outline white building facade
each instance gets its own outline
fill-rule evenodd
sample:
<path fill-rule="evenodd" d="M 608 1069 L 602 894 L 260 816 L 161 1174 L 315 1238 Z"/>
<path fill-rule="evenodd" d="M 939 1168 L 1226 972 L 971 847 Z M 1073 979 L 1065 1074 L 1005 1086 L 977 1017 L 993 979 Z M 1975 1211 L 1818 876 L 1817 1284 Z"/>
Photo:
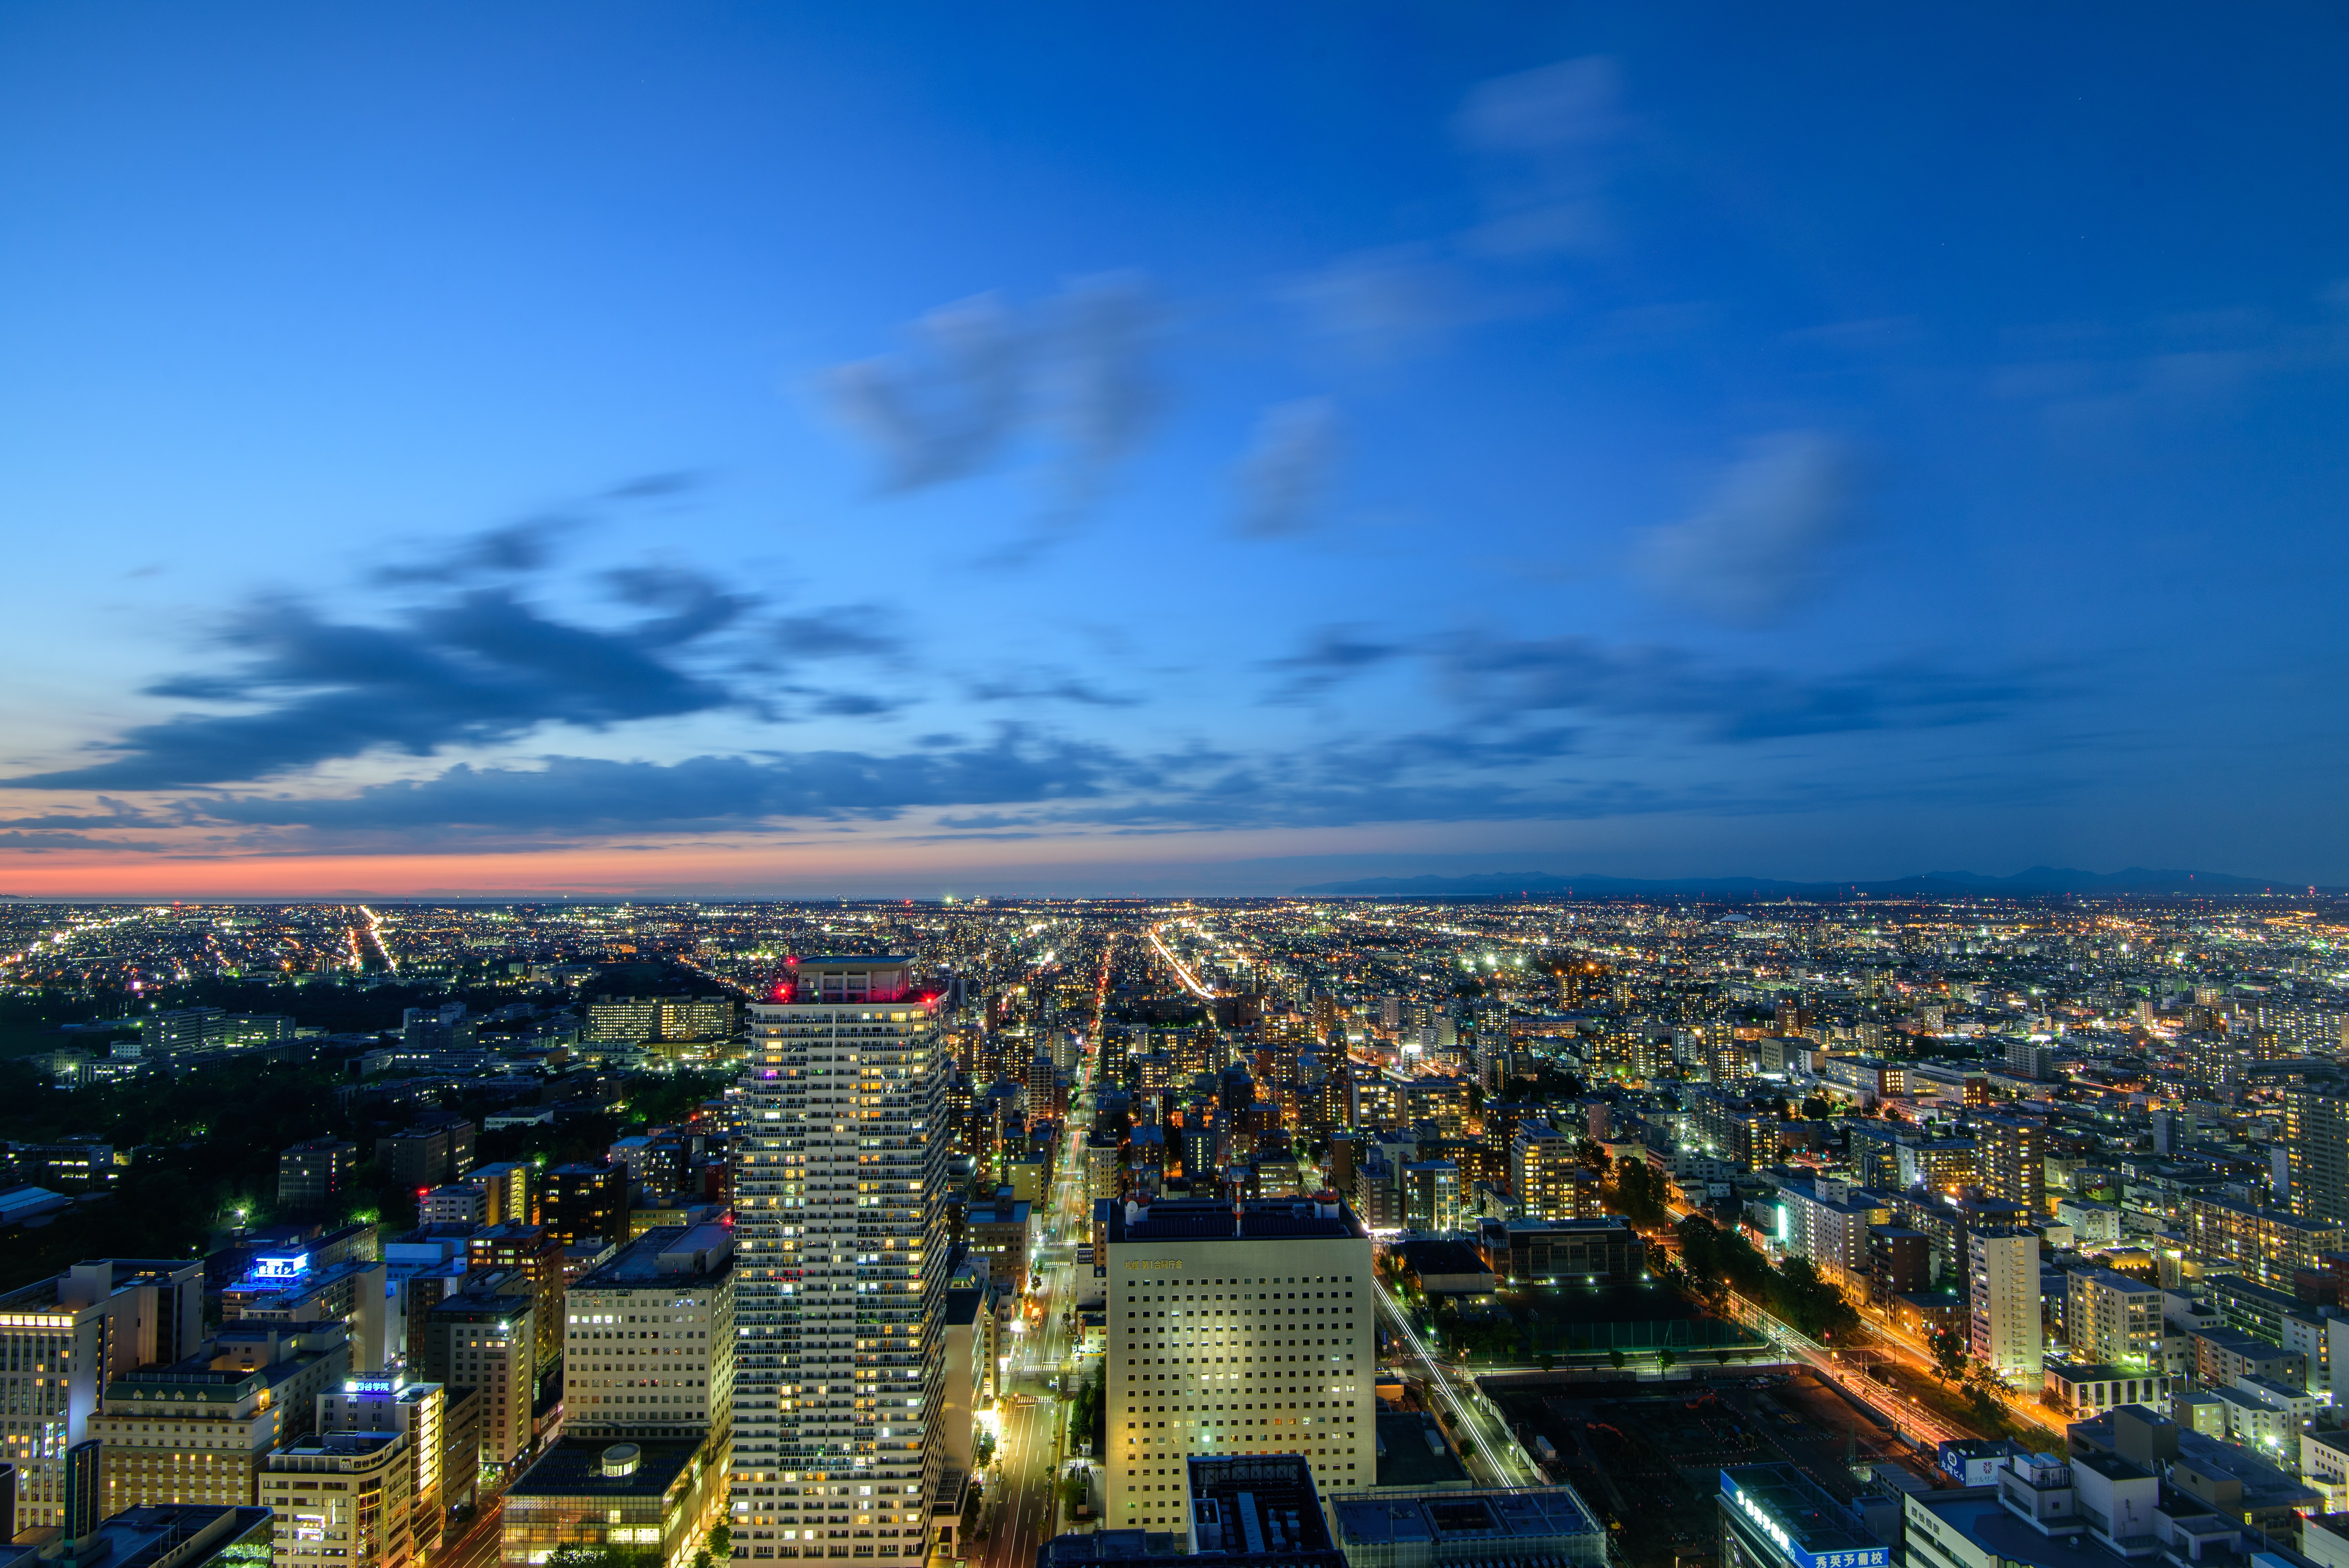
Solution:
<path fill-rule="evenodd" d="M 1207 1200 L 1130 1203 L 1112 1211 L 1107 1244 L 1107 1527 L 1175 1532 L 1188 1529 L 1188 1458 L 1293 1453 L 1309 1460 L 1320 1495 L 1368 1490 L 1376 1479 L 1372 1253 L 1363 1223 L 1332 1196 L 1229 1204 Z"/>
<path fill-rule="evenodd" d="M 754 1004 L 736 1165 L 735 1363 L 730 1480 L 734 1556 L 753 1561 L 846 1555 L 906 1564 L 926 1556 L 926 1509 L 943 1461 L 942 1446 L 927 1440 L 939 1411 L 946 1284 L 947 1063 L 932 999 L 916 993 L 910 957 L 870 954 L 798 960 L 772 1002 Z"/>
<path fill-rule="evenodd" d="M 2043 1384 L 2044 1363 L 2039 1273 L 2039 1238 L 2030 1232 L 1984 1229 L 1969 1235 L 1971 1353 L 2025 1392 L 2036 1391 Z"/>

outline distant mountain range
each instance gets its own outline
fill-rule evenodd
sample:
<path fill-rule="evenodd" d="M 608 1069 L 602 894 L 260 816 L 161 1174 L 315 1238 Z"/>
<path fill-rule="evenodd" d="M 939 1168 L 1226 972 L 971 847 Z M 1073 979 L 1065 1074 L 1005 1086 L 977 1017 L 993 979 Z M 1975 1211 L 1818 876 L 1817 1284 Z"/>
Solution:
<path fill-rule="evenodd" d="M 1402 898 L 1495 898 L 1526 894 L 1613 896 L 1708 895 L 1747 899 L 1982 895 L 2017 897 L 2073 893 L 2160 895 L 2217 895 L 2305 894 L 2310 884 L 2205 872 L 2133 868 L 2107 874 L 2037 865 L 2010 877 L 1993 877 L 1968 872 L 1933 872 L 1890 881 L 1866 882 L 1803 882 L 1737 876 L 1659 880 L 1529 872 L 1455 876 L 1380 877 L 1317 884 L 1295 889 L 1299 895 Z"/>

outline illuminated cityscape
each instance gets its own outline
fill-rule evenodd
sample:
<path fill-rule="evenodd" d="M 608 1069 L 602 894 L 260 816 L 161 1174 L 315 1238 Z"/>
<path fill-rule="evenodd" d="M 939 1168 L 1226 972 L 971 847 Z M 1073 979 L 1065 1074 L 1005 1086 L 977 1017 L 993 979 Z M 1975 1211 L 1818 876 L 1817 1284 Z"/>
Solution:
<path fill-rule="evenodd" d="M 0 1568 L 2349 1568 L 2349 729 L 2333 712 L 2349 649 L 2349 11 L 2334 6 L 1371 5 L 0 5 L 0 486 L 8 630 L 0 716 Z"/>
<path fill-rule="evenodd" d="M 8 1336 L 43 1392 L 9 1418 L 20 1530 L 57 1526 L 74 1445 L 97 1441 L 106 1508 L 267 1506 L 307 1541 L 304 1475 L 398 1474 L 354 1555 L 531 1564 L 583 1543 L 685 1561 L 717 1545 L 747 1560 L 1036 1556 L 1072 1528 L 1185 1532 L 1220 1457 L 1299 1460 L 1340 1550 L 1372 1526 L 1351 1500 L 1547 1495 L 1637 1563 L 1712 1502 L 1696 1482 L 1630 1507 L 1637 1449 L 1558 1424 L 1692 1399 L 1737 1475 L 1775 1464 L 1865 1505 L 1870 1482 L 1735 1431 L 1769 1407 L 1816 1426 L 1829 1399 L 1863 1414 L 1869 1461 L 1943 1478 L 2052 1450 L 2142 1470 L 2171 1510 L 2212 1473 L 2236 1483 L 2199 1504 L 2239 1543 L 2323 1560 L 2349 1445 L 2349 1228 L 2335 1108 L 2349 1092 L 2349 909 L 2325 899 L 1679 898 L 730 903 L 11 906 Z M 1734 1530 L 1762 1528 L 1772 1480 L 1742 1479 Z M 139 1418 L 205 1389 L 168 1429 Z"/>

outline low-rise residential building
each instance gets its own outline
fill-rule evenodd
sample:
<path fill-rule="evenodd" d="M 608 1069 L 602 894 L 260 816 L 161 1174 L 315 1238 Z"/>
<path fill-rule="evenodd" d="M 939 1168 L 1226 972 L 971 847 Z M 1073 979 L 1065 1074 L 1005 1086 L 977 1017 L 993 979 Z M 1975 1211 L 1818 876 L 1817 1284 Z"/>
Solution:
<path fill-rule="evenodd" d="M 2059 1222 L 2071 1227 L 2077 1243 L 2084 1248 L 2117 1245 L 2121 1239 L 2120 1211 L 2117 1206 L 2084 1198 L 2065 1197 L 2057 1202 L 2056 1217 Z"/>
<path fill-rule="evenodd" d="M 2194 1379 L 2204 1387 L 2213 1389 L 2233 1386 L 2240 1377 L 2260 1376 L 2287 1386 L 2306 1387 L 2305 1359 L 2299 1354 L 2234 1329 L 2215 1326 L 2194 1329 L 2189 1336 Z"/>
<path fill-rule="evenodd" d="M 2123 1404 L 2140 1404 L 2158 1410 L 2166 1409 L 2170 1397 L 2170 1378 L 2158 1371 L 2093 1363 L 2050 1359 L 2044 1361 L 2043 1402 L 2072 1420 L 2088 1419 Z"/>
<path fill-rule="evenodd" d="M 2298 1439 L 2299 1469 L 2302 1479 L 2323 1491 L 2326 1511 L 2338 1511 L 2349 1503 L 2349 1432 L 2335 1429 L 2322 1432 L 2302 1430 Z"/>

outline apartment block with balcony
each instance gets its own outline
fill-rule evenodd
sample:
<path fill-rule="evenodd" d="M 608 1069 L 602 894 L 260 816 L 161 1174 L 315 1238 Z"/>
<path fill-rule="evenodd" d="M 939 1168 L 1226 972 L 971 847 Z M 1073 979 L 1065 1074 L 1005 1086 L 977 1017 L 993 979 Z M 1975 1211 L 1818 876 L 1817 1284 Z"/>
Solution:
<path fill-rule="evenodd" d="M 2065 1336 L 2075 1361 L 2139 1371 L 2163 1367 L 2162 1341 L 2167 1332 L 2162 1290 L 2109 1270 L 2084 1270 L 2066 1274 Z"/>

